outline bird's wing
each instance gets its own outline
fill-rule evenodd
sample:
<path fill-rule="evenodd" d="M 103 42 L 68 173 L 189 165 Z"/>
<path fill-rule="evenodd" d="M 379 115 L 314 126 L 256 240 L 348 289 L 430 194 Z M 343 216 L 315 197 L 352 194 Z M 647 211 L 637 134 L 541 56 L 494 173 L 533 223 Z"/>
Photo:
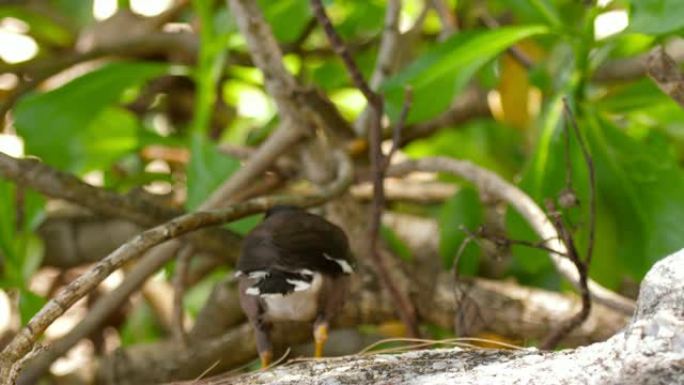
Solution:
<path fill-rule="evenodd" d="M 279 231 L 273 234 L 272 243 L 278 251 L 278 266 L 283 268 L 308 269 L 335 276 L 341 274 L 348 274 L 352 272 L 352 265 L 347 238 L 343 231 L 338 227 L 316 216 L 310 216 L 308 221 L 294 225 L 283 224 Z"/>
<path fill-rule="evenodd" d="M 264 275 L 275 270 L 288 273 L 319 272 L 333 276 L 352 273 L 353 262 L 349 248 L 347 238 L 342 229 L 322 218 L 302 211 L 294 213 L 290 212 L 276 213 L 268 217 L 248 234 L 243 243 L 242 251 L 237 267 L 238 275 L 250 273 L 254 275 Z"/>

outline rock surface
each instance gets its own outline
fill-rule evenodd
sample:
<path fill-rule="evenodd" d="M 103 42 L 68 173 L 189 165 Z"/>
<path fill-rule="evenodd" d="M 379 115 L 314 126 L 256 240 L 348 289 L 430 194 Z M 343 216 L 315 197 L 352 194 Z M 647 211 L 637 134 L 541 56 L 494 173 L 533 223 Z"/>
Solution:
<path fill-rule="evenodd" d="M 453 385 L 460 384 L 622 384 L 684 384 L 684 249 L 656 263 L 642 282 L 635 316 L 626 328 L 606 341 L 579 348 L 553 352 L 545 352 L 534 349 L 511 351 L 457 348 L 425 350 L 393 355 L 361 355 L 313 361 L 296 362 L 266 371 L 235 377 L 217 377 L 192 383 L 206 385 L 251 384 L 303 385 L 390 384 L 394 385 L 407 384 Z"/>

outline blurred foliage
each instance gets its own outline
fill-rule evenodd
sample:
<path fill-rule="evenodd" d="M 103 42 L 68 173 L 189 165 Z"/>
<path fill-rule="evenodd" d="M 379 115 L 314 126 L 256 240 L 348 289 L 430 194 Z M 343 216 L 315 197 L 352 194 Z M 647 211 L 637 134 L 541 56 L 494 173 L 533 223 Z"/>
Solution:
<path fill-rule="evenodd" d="M 475 232 L 483 220 L 483 210 L 477 191 L 471 187 L 463 187 L 453 197 L 444 204 L 440 212 L 439 222 L 440 236 L 439 252 L 442 258 L 445 268 L 449 268 L 455 264 L 459 274 L 476 275 L 478 269 L 479 255 L 479 249 L 475 239 L 464 244 L 470 235 Z M 457 253 L 463 248 L 460 255 Z M 460 260 L 454 260 L 458 256 Z"/>
<path fill-rule="evenodd" d="M 116 105 L 128 88 L 138 86 L 144 81 L 167 72 L 167 66 L 162 64 L 138 62 L 120 62 L 108 64 L 96 70 L 79 77 L 54 90 L 44 93 L 30 95 L 22 99 L 17 105 L 14 112 L 16 130 L 25 140 L 27 152 L 41 158 L 47 163 L 62 169 L 81 174 L 85 172 L 108 167 L 121 156 L 137 148 L 138 141 L 136 137 L 138 121 L 130 112 Z"/>
<path fill-rule="evenodd" d="M 546 28 L 539 26 L 504 27 L 494 30 L 470 31 L 456 34 L 423 54 L 404 69 L 386 81 L 382 88 L 386 98 L 388 115 L 398 118 L 403 102 L 404 87 L 410 85 L 414 94 L 414 100 L 407 122 L 423 121 L 433 117 L 446 110 L 455 96 L 461 91 L 479 68 L 507 47 L 525 37 L 546 32 Z"/>
<path fill-rule="evenodd" d="M 682 37 L 684 30 L 684 2 L 680 0 L 616 0 L 604 8 L 577 0 L 445 0 L 456 12 L 459 32 L 442 37 L 439 17 L 433 9 L 426 13 L 423 26 L 411 31 L 423 8 L 422 0 L 406 0 L 399 24 L 402 31 L 413 35 L 401 57 L 404 66 L 381 85 L 389 117 L 394 122 L 402 106 L 404 89 L 409 84 L 414 94 L 409 123 L 423 123 L 448 110 L 464 89 L 476 84 L 488 91 L 494 117 L 482 117 L 440 129 L 431 136 L 410 142 L 403 150 L 409 157 L 444 156 L 470 160 L 517 184 L 539 203 L 556 198 L 567 186 L 567 173 L 581 205 L 564 210 L 583 252 L 587 247 L 588 175 L 576 138 L 571 134 L 566 152 L 567 124 L 561 101 L 568 99 L 594 159 L 598 200 L 596 246 L 590 276 L 610 288 L 620 289 L 626 280 L 638 281 L 656 260 L 684 245 L 684 111 L 646 77 L 602 83 L 593 80 L 594 72 L 606 63 L 643 54 L 659 44 Z M 86 62 L 20 98 L 11 112 L 11 128 L 24 140 L 25 152 L 56 168 L 80 175 L 103 173 L 105 186 L 121 192 L 158 182 L 173 190 L 177 205 L 194 210 L 228 177 L 240 167 L 239 161 L 220 152 L 220 144 L 258 146 L 279 122 L 276 109 L 264 86 L 263 75 L 252 64 L 244 41 L 223 1 L 195 0 L 176 19 L 200 41 L 188 60 L 180 49 L 167 54 L 133 55 L 124 60 L 114 56 Z M 286 53 L 286 68 L 305 84 L 322 89 L 350 121 L 356 118 L 366 106 L 362 96 L 350 83 L 346 71 L 313 21 L 307 0 L 257 1 Z M 30 290 L 30 279 L 41 264 L 42 247 L 35 231 L 45 213 L 45 199 L 0 179 L 0 222 L 1 286 L 19 288 L 22 315 L 32 315 L 44 300 Z M 18 73 L 30 80 L 32 67 L 40 69 L 75 51 L 75 45 L 86 29 L 97 27 L 90 0 L 49 0 L 33 2 L 41 6 L 0 5 L 0 20 L 11 18 L 22 21 L 39 48 L 36 58 Z M 456 195 L 439 205 L 389 207 L 435 218 L 440 226 L 439 254 L 446 269 L 450 268 L 467 232 L 487 223 L 477 190 L 459 180 L 442 176 L 443 181 L 460 184 Z M 326 0 L 329 14 L 353 53 L 363 74 L 369 76 L 374 68 L 386 1 Z M 542 251 L 515 245 L 503 274 L 526 284 L 562 289 L 558 275 Z M 139 307 L 127 321 L 122 338 L 125 345 L 150 340 L 162 334 L 149 308 Z M 623 31 L 597 40 L 598 17 L 609 12 L 629 12 L 629 24 Z M 467 275 L 484 274 L 480 266 L 486 262 L 476 241 L 465 247 L 458 270 Z M 519 215 L 508 209 L 505 221 L 506 234 L 515 240 L 539 241 Z M 188 293 L 191 312 L 197 312 L 218 276 L 212 275 Z M 413 259 L 406 242 L 389 228 L 382 228 L 383 239 L 403 260 Z M 227 226 L 244 235 L 260 220 L 257 215 Z M 532 60 L 528 69 L 505 51 L 514 46 Z M 480 18 L 485 10 L 504 27 L 487 29 Z M 0 62 L 0 75 L 23 65 Z M 165 149 L 159 157 L 144 155 L 153 145 Z M 188 87 L 175 87 L 174 79 L 182 79 Z M 0 88 L 0 102 L 10 91 Z M 162 162 L 161 171 L 150 166 Z"/>

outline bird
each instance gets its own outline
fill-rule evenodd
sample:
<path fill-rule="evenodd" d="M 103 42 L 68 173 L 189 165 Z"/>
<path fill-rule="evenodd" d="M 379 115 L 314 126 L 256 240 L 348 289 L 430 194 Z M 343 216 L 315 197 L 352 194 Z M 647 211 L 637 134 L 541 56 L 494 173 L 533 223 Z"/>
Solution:
<path fill-rule="evenodd" d="M 255 332 L 256 345 L 262 368 L 267 368 L 271 363 L 273 352 L 270 333 L 273 323 L 283 321 L 296 321 L 313 322 L 313 334 L 315 345 L 314 357 L 323 357 L 323 349 L 328 337 L 329 323 L 343 306 L 348 289 L 350 275 L 354 272 L 355 260 L 350 249 L 348 238 L 342 229 L 324 218 L 294 206 L 278 205 L 266 211 L 263 221 L 248 233 L 243 242 L 235 273 L 238 278 L 240 304 Z"/>

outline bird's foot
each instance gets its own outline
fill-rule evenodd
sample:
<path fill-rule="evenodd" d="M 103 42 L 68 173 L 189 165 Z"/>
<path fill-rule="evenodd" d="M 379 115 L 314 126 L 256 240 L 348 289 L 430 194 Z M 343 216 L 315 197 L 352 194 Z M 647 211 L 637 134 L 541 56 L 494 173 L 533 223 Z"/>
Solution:
<path fill-rule="evenodd" d="M 273 355 L 272 351 L 266 351 L 260 353 L 261 365 L 261 369 L 263 370 L 268 369 L 268 368 L 272 361 L 272 355 Z"/>
<path fill-rule="evenodd" d="M 323 350 L 326 342 L 328 338 L 328 323 L 321 323 L 316 325 L 314 329 L 314 333 L 315 347 L 314 357 L 319 358 L 323 357 Z"/>

